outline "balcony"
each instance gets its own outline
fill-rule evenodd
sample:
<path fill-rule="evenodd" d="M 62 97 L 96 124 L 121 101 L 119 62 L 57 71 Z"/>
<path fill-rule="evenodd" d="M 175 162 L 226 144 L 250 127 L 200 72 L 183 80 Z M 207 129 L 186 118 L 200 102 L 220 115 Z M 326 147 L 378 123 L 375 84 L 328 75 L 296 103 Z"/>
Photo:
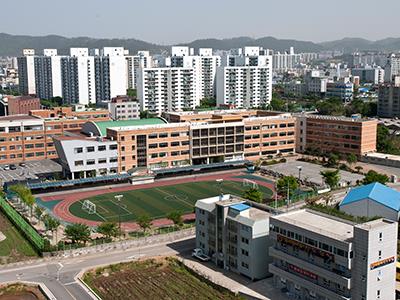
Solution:
<path fill-rule="evenodd" d="M 316 265 L 311 261 L 307 261 L 298 257 L 293 256 L 281 250 L 277 249 L 273 247 L 269 247 L 269 252 L 270 256 L 280 259 L 289 263 L 300 267 L 308 270 L 314 273 L 319 274 L 324 277 L 340 284 L 350 290 L 351 284 L 351 277 L 349 273 L 345 278 L 343 272 L 338 272 L 338 270 L 328 270 L 320 266 Z"/>
<path fill-rule="evenodd" d="M 289 272 L 276 266 L 273 264 L 269 264 L 269 272 L 275 275 L 289 280 L 307 289 L 317 291 L 317 293 L 322 295 L 332 300 L 351 300 L 350 295 L 344 296 L 345 295 L 340 295 L 336 292 L 341 292 L 340 290 L 332 291 L 324 287 L 307 280 L 295 274 Z"/>

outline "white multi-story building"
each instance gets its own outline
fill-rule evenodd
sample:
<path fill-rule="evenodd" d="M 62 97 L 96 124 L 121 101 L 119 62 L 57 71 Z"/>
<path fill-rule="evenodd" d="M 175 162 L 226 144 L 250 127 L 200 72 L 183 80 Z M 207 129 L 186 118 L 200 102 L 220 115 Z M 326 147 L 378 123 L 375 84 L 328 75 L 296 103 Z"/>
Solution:
<path fill-rule="evenodd" d="M 294 70 L 299 63 L 301 62 L 302 58 L 301 54 L 295 54 L 294 49 L 295 48 L 291 47 L 289 53 L 285 52 L 286 53 L 281 53 L 279 52 L 275 54 L 273 54 L 273 71 L 278 73 L 290 71 Z"/>
<path fill-rule="evenodd" d="M 359 76 L 361 84 L 362 83 L 372 83 L 378 85 L 378 84 L 382 84 L 384 82 L 384 78 L 385 70 L 380 67 L 376 67 L 366 66 L 363 68 L 356 68 L 352 69 L 351 74 L 354 76 Z"/>
<path fill-rule="evenodd" d="M 36 94 L 38 98 L 45 99 L 50 99 L 54 97 L 61 97 L 62 95 L 61 65 L 61 56 L 58 55 L 56 49 L 44 49 L 43 56 L 35 56 L 34 60 L 35 74 L 35 80 Z"/>
<path fill-rule="evenodd" d="M 35 56 L 33 50 L 24 50 L 24 56 L 18 59 L 21 79 L 20 90 L 22 94 L 35 94 L 40 98 L 49 99 L 60 95 L 65 103 L 77 103 L 86 105 L 97 102 L 110 99 L 117 96 L 126 94 L 126 89 L 130 87 L 129 82 L 127 65 L 130 61 L 126 59 L 128 52 L 122 47 L 106 47 L 101 50 L 97 49 L 79 48 L 70 48 L 70 56 L 59 56 L 56 49 L 44 49 L 44 56 Z"/>
<path fill-rule="evenodd" d="M 150 55 L 149 51 L 138 51 L 137 55 L 131 56 L 125 56 L 126 62 L 127 84 L 127 89 L 137 89 L 137 87 L 138 73 L 140 68 L 151 68 L 154 66 L 153 63 L 153 59 Z"/>
<path fill-rule="evenodd" d="M 17 58 L 18 66 L 19 88 L 21 94 L 26 95 L 32 95 L 36 94 L 35 75 L 35 53 L 34 49 L 23 49 L 23 56 Z"/>
<path fill-rule="evenodd" d="M 137 86 L 137 95 L 140 102 L 141 111 L 148 111 L 154 114 L 161 115 L 162 112 L 169 111 L 173 111 L 192 110 L 200 104 L 200 100 L 196 96 L 195 74 L 193 68 L 175 67 L 164 67 L 160 68 L 140 68 Z"/>
<path fill-rule="evenodd" d="M 247 108 L 263 106 L 268 104 L 272 97 L 272 60 L 271 56 L 259 53 L 261 49 L 257 47 L 245 47 L 244 54 L 234 55 L 229 55 L 222 58 L 221 66 L 217 68 L 217 103 L 219 106 L 223 105 L 234 106 L 238 108 Z"/>
<path fill-rule="evenodd" d="M 393 54 L 388 57 L 387 62 L 385 66 L 385 70 L 384 81 L 387 82 L 391 82 L 393 81 L 395 76 L 400 76 L 400 56 Z"/>
<path fill-rule="evenodd" d="M 114 120 L 140 119 L 140 106 L 138 101 L 127 96 L 118 96 L 114 98 L 108 103 L 108 109 L 110 113 L 111 118 Z"/>
<path fill-rule="evenodd" d="M 273 245 L 269 250 L 269 255 L 273 257 L 273 262 L 269 266 L 269 271 L 273 274 L 275 287 L 285 291 L 295 299 L 345 300 L 352 299 L 363 300 L 376 299 L 395 300 L 396 261 L 397 251 L 397 222 L 384 219 L 380 219 L 360 224 L 355 223 L 306 209 L 308 210 L 299 210 L 276 216 L 270 216 L 270 236 L 273 241 Z"/>
<path fill-rule="evenodd" d="M 270 244 L 269 235 L 269 213 L 260 209 L 252 207 L 247 204 L 245 200 L 229 195 L 223 195 L 196 201 L 196 247 L 202 249 L 205 254 L 211 257 L 212 261 L 218 266 L 246 276 L 252 280 L 265 278 L 268 274 L 268 264 L 270 261 L 267 250 Z"/>

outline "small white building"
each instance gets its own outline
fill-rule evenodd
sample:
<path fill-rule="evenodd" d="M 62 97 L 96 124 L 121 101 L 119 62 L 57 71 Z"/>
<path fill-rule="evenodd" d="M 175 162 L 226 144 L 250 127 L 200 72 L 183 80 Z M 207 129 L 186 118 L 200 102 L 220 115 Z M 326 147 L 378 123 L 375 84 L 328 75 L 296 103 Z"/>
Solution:
<path fill-rule="evenodd" d="M 117 96 L 112 99 L 108 104 L 108 109 L 113 120 L 139 119 L 140 117 L 140 105 L 138 101 L 127 96 Z"/>
<path fill-rule="evenodd" d="M 392 220 L 397 222 L 399 220 L 400 204 L 400 192 L 376 182 L 350 190 L 349 192 L 340 204 L 340 210 L 345 212 L 354 216 L 366 217 L 370 218 L 375 217 L 381 217 Z"/>
<path fill-rule="evenodd" d="M 229 195 L 222 195 L 196 201 L 196 247 L 202 249 L 205 254 L 211 257 L 213 262 L 218 266 L 232 271 L 245 276 L 253 280 L 257 279 L 261 279 L 269 275 L 268 270 L 268 264 L 270 261 L 268 254 L 269 240 L 269 213 L 260 209 L 252 207 L 243 199 Z"/>

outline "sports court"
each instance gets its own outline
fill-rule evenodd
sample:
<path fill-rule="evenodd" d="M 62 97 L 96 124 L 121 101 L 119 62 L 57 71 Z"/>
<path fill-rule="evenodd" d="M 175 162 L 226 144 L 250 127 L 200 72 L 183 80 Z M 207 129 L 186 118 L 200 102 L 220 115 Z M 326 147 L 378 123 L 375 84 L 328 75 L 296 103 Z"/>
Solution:
<path fill-rule="evenodd" d="M 271 189 L 263 185 L 258 185 L 255 181 L 244 178 L 235 178 L 235 181 L 231 180 L 190 182 L 178 184 L 139 189 L 121 192 L 101 194 L 76 201 L 68 208 L 71 214 L 83 219 L 102 222 L 107 221 L 112 221 L 117 222 L 120 216 L 122 222 L 126 222 L 135 221 L 139 215 L 148 214 L 153 219 L 157 219 L 165 217 L 170 212 L 179 210 L 184 214 L 188 214 L 194 212 L 194 205 L 197 200 L 218 195 L 221 193 L 242 196 L 245 190 L 253 186 L 258 188 L 263 194 L 264 198 L 269 198 L 273 195 Z M 114 196 L 121 195 L 120 201 Z"/>

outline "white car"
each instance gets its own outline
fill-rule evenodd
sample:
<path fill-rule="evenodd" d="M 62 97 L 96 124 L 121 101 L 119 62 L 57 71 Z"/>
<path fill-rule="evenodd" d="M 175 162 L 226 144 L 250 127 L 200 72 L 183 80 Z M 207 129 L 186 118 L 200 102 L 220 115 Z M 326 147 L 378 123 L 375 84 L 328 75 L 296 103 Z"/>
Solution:
<path fill-rule="evenodd" d="M 200 248 L 195 248 L 192 253 L 192 257 L 195 257 L 199 259 L 200 260 L 205 262 L 210 260 L 210 257 L 204 254 L 202 249 Z"/>
<path fill-rule="evenodd" d="M 3 170 L 10 170 L 10 166 L 8 165 L 4 165 L 3 168 Z"/>

